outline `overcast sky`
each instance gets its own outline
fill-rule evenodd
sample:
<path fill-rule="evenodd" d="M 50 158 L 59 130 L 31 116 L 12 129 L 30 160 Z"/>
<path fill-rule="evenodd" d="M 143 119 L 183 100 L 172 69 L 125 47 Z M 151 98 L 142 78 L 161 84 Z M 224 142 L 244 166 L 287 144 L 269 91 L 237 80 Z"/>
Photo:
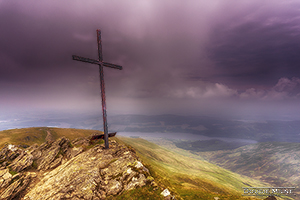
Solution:
<path fill-rule="evenodd" d="M 300 1 L 296 0 L 187 0 L 148 0 L 112 0 L 108 1 L 94 0 L 86 1 L 66 0 L 36 1 L 0 0 L 0 110 L 5 111 L 66 110 L 88 112 L 97 110 L 101 113 L 101 104 L 98 66 L 72 60 L 72 54 L 97 59 L 97 46 L 96 29 L 102 29 L 103 61 L 123 65 L 123 70 L 105 68 L 104 72 L 108 115 L 115 114 L 167 114 L 241 116 L 279 116 L 296 118 L 300 112 Z"/>

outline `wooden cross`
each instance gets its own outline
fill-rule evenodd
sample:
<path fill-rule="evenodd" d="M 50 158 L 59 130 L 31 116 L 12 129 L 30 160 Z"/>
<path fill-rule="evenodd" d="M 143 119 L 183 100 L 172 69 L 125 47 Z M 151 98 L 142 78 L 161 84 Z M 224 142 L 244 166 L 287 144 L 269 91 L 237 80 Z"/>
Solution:
<path fill-rule="evenodd" d="M 105 148 L 107 149 L 109 148 L 108 137 L 108 131 L 107 118 L 106 109 L 105 94 L 104 75 L 103 70 L 103 66 L 117 69 L 122 70 L 122 66 L 117 65 L 105 62 L 103 62 L 102 47 L 101 34 L 101 30 L 98 29 L 97 32 L 98 52 L 98 60 L 90 59 L 91 58 L 86 58 L 74 55 L 72 55 L 73 60 L 76 60 L 89 63 L 95 64 L 99 65 L 100 83 L 101 90 L 102 104 L 103 120 L 104 134 Z"/>

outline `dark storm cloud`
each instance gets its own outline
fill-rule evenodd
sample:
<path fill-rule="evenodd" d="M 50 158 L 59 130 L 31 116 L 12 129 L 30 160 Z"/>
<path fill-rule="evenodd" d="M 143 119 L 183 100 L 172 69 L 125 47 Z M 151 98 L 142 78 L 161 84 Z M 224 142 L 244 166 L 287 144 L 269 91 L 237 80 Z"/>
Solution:
<path fill-rule="evenodd" d="M 118 0 L 104 1 L 6 1 L 0 0 L 0 91 L 2 106 L 9 105 L 22 107 L 39 105 L 48 108 L 63 108 L 67 107 L 77 109 L 89 107 L 93 109 L 100 103 L 98 66 L 71 60 L 71 54 L 97 59 L 96 29 L 101 28 L 104 61 L 122 65 L 124 70 L 104 69 L 108 107 L 112 110 L 134 113 L 140 110 L 144 112 L 152 111 L 165 112 L 180 110 L 206 113 L 209 109 L 226 110 L 237 101 L 271 99 L 280 96 L 284 99 L 298 97 L 298 90 L 287 93 L 287 89 L 278 90 L 278 85 L 288 84 L 290 89 L 299 79 L 299 47 L 299 19 L 297 10 L 300 5 L 295 1 L 225 1 L 221 0 L 207 1 L 146 1 L 134 0 L 122 1 Z"/>
<path fill-rule="evenodd" d="M 213 27 L 208 48 L 211 58 L 215 63 L 215 68 L 219 73 L 218 79 L 224 81 L 224 83 L 232 85 L 241 84 L 245 86 L 272 86 L 276 81 L 282 77 L 300 77 L 300 59 L 299 55 L 300 49 L 300 16 L 299 12 L 300 8 L 300 3 L 276 2 L 275 0 L 274 5 L 267 5 L 260 3 L 251 9 L 242 9 L 243 13 L 238 13 L 232 17 Z"/>

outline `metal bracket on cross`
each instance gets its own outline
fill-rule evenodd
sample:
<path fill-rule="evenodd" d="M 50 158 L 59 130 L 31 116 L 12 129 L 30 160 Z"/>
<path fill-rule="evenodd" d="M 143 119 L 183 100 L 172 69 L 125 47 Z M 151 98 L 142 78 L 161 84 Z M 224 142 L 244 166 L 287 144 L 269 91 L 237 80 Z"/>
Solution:
<path fill-rule="evenodd" d="M 103 120 L 104 134 L 105 148 L 107 149 L 109 148 L 108 137 L 108 133 L 107 116 L 106 111 L 105 92 L 105 88 L 104 79 L 103 66 L 117 69 L 121 70 L 123 69 L 122 66 L 109 63 L 105 62 L 103 62 L 102 48 L 101 33 L 101 32 L 98 28 L 97 32 L 98 52 L 98 59 L 100 60 L 89 59 L 91 58 L 85 58 L 80 56 L 72 55 L 73 60 L 75 60 L 99 65 L 100 86 L 101 89 L 102 105 Z"/>

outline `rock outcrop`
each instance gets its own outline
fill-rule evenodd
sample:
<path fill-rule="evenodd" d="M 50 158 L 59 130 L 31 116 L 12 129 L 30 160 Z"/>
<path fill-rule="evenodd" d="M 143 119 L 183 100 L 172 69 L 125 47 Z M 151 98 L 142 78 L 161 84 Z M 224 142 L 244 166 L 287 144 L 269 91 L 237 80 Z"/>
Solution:
<path fill-rule="evenodd" d="M 82 199 L 99 200 L 104 199 L 109 196 L 121 194 L 124 191 L 133 189 L 137 187 L 142 187 L 148 184 L 156 185 L 148 170 L 142 163 L 132 149 L 113 140 L 110 141 L 110 148 L 105 150 L 104 145 L 97 144 L 93 145 L 89 144 L 88 138 L 81 138 L 71 141 L 64 137 L 54 141 L 48 135 L 48 140 L 39 146 L 35 145 L 23 149 L 13 145 L 6 145 L 0 152 L 0 199 L 7 200 L 13 199 L 36 200 Z"/>

